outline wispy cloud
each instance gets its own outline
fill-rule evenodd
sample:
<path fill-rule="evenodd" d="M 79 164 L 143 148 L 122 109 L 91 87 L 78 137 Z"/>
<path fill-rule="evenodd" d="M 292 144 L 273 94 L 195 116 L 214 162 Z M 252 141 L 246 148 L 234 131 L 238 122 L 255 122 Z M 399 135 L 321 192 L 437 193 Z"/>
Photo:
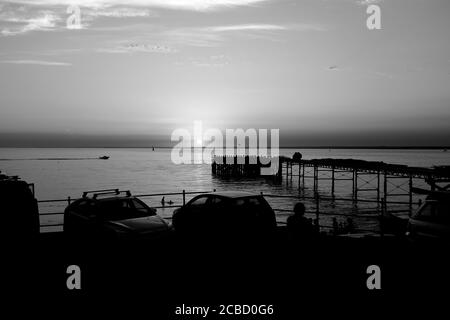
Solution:
<path fill-rule="evenodd" d="M 9 64 L 26 65 L 30 65 L 49 66 L 60 66 L 65 67 L 73 65 L 71 63 L 61 62 L 52 61 L 34 60 L 2 60 L 0 63 Z"/>
<path fill-rule="evenodd" d="M 219 45 L 235 34 L 254 39 L 262 38 L 266 40 L 274 40 L 274 38 L 263 37 L 264 34 L 273 34 L 274 32 L 297 31 L 321 31 L 326 30 L 320 26 L 309 24 L 279 25 L 269 24 L 239 24 L 235 25 L 210 26 L 206 27 L 180 28 L 166 31 L 161 34 L 167 41 L 181 45 L 205 47 L 214 47 Z"/>
<path fill-rule="evenodd" d="M 96 50 L 97 52 L 110 53 L 155 53 L 168 54 L 177 52 L 177 50 L 168 46 L 162 45 L 152 45 L 140 43 L 129 43 L 131 44 L 121 45 L 110 48 L 101 48 Z"/>
<path fill-rule="evenodd" d="M 175 29 L 171 29 L 164 31 L 160 33 L 160 37 L 164 39 L 168 42 L 176 46 L 206 47 L 214 47 L 218 46 L 225 40 L 223 36 L 217 33 L 212 32 L 207 28 L 179 28 Z"/>
<path fill-rule="evenodd" d="M 24 9 L 17 12 L 7 11 L 0 13 L 0 21 L 11 23 L 11 26 L 4 28 L 0 33 L 5 36 L 26 33 L 31 31 L 44 30 L 51 30 L 56 27 L 56 23 L 61 19 L 51 11 L 39 11 L 33 15 L 28 14 Z"/>
<path fill-rule="evenodd" d="M 93 21 L 99 18 L 111 18 L 115 19 L 124 18 L 140 18 L 157 17 L 158 15 L 156 12 L 146 8 L 122 7 L 103 7 L 101 8 L 83 8 L 81 12 L 82 21 L 81 29 L 92 28 Z M 116 26 L 115 28 L 118 30 L 123 30 L 124 26 Z"/>
<path fill-rule="evenodd" d="M 138 24 L 134 33 L 138 34 L 123 45 L 123 42 L 108 49 L 102 49 L 102 51 L 114 53 L 135 52 L 158 52 L 171 53 L 181 51 L 183 47 L 218 47 L 223 45 L 229 40 L 237 37 L 254 40 L 262 39 L 266 41 L 280 41 L 279 33 L 284 32 L 302 32 L 324 30 L 321 26 L 310 24 L 289 24 L 283 25 L 259 23 L 251 24 L 239 24 L 211 26 L 170 28 L 152 25 L 151 32 L 149 32 L 147 27 Z M 148 31 L 142 33 L 143 28 Z"/>
<path fill-rule="evenodd" d="M 152 16 L 157 16 L 157 14 L 153 9 L 161 8 L 165 9 L 197 11 L 204 12 L 241 7 L 250 6 L 272 0 L 7 0 L 1 4 L 0 19 L 0 34 L 6 36 L 26 33 L 30 31 L 47 30 L 55 30 L 59 21 L 59 27 L 65 27 L 65 23 L 67 16 L 66 7 L 73 5 L 79 5 L 81 10 L 82 22 L 82 28 L 89 26 L 93 20 L 100 17 L 113 18 L 142 18 Z"/>
<path fill-rule="evenodd" d="M 284 31 L 288 30 L 295 31 L 323 31 L 325 30 L 322 26 L 314 24 L 297 24 L 285 25 L 263 24 L 240 24 L 238 25 L 217 26 L 208 28 L 209 31 L 216 32 L 235 32 L 244 31 L 248 32 L 257 31 L 255 32 L 262 31 L 260 32 L 269 31 L 267 32 L 274 31 Z"/>
<path fill-rule="evenodd" d="M 229 8 L 234 7 L 254 5 L 269 0 L 6 0 L 10 3 L 35 5 L 44 6 L 66 6 L 75 4 L 83 7 L 96 8 L 118 6 L 127 6 L 150 7 L 187 10 L 205 11 L 223 8 Z"/>
<path fill-rule="evenodd" d="M 359 5 L 363 6 L 367 6 L 373 4 L 378 4 L 382 2 L 382 0 L 358 0 L 355 2 Z"/>
<path fill-rule="evenodd" d="M 242 31 L 271 31 L 284 30 L 288 29 L 284 26 L 268 24 L 243 24 L 241 25 L 240 25 L 218 26 L 209 28 L 210 31 L 217 32 Z"/>
<path fill-rule="evenodd" d="M 83 16 L 93 18 L 101 17 L 116 18 L 127 18 L 156 16 L 156 13 L 145 8 L 120 7 L 114 7 L 110 8 L 102 8 L 83 10 Z"/>
<path fill-rule="evenodd" d="M 339 73 L 344 72 L 350 74 L 356 74 L 361 75 L 365 77 L 376 78 L 394 79 L 395 77 L 394 73 L 381 71 L 371 69 L 357 68 L 346 66 L 345 67 L 337 65 L 331 65 L 323 69 L 330 72 L 335 72 Z"/>

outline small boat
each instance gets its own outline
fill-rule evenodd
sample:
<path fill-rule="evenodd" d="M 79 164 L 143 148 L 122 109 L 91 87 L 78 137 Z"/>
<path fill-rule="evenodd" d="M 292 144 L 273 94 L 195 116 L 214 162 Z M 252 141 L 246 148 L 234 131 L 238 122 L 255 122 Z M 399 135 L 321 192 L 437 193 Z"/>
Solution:
<path fill-rule="evenodd" d="M 103 160 L 107 160 L 111 157 L 107 156 L 100 156 L 99 159 Z"/>

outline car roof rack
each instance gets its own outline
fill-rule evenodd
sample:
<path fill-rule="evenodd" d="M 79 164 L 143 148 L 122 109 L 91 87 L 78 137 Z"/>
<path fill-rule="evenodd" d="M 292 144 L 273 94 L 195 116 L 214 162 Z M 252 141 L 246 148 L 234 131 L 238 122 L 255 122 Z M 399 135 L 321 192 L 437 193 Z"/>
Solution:
<path fill-rule="evenodd" d="M 92 194 L 93 199 L 95 199 L 100 195 L 118 195 L 122 193 L 125 193 L 127 197 L 130 197 L 131 196 L 131 192 L 128 190 L 124 191 L 120 191 L 117 187 L 116 189 L 106 189 L 89 191 L 85 191 L 82 196 L 83 198 L 87 198 L 89 194 L 93 193 Z"/>
<path fill-rule="evenodd" d="M 17 181 L 19 181 L 21 178 L 20 177 L 16 175 L 12 176 L 7 176 L 9 175 L 3 174 L 0 170 L 0 180 Z"/>

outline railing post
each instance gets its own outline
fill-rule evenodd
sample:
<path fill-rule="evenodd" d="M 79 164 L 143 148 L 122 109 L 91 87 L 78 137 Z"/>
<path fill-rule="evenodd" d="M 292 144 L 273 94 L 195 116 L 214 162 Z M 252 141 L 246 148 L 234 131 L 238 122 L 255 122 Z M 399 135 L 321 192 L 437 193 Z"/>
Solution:
<path fill-rule="evenodd" d="M 411 174 L 410 173 L 409 180 L 409 205 L 410 215 L 411 215 L 413 208 L 413 178 Z"/>
<path fill-rule="evenodd" d="M 430 189 L 433 193 L 435 191 L 436 187 L 435 183 L 431 175 L 428 176 L 428 181 L 432 182 L 430 184 Z"/>
<path fill-rule="evenodd" d="M 286 160 L 285 165 L 286 163 L 286 182 L 288 179 L 289 165 L 289 164 Z"/>
<path fill-rule="evenodd" d="M 300 161 L 298 164 L 298 189 L 300 193 L 301 190 L 301 166 Z"/>
<path fill-rule="evenodd" d="M 185 205 L 186 197 L 185 199 L 186 195 L 185 193 L 186 193 L 184 189 L 183 188 L 182 194 L 183 192 L 183 206 Z"/>
<path fill-rule="evenodd" d="M 381 206 L 380 219 L 381 223 L 380 228 L 380 236 L 383 237 L 384 233 L 384 219 L 382 218 L 386 217 L 386 209 L 387 211 L 386 202 L 384 198 L 382 199 L 381 200 Z"/>
<path fill-rule="evenodd" d="M 331 188 L 332 198 L 336 197 L 335 196 L 335 167 L 336 166 L 332 165 L 332 184 Z"/>
<path fill-rule="evenodd" d="M 316 164 L 314 164 L 313 179 L 313 183 L 314 181 L 313 187 L 314 193 L 316 193 L 318 188 L 317 183 L 318 185 L 318 168 Z"/>
<path fill-rule="evenodd" d="M 377 175 L 377 202 L 379 205 L 380 199 L 380 171 L 378 168 Z"/>
<path fill-rule="evenodd" d="M 316 197 L 316 224 L 319 229 L 319 224 L 320 208 L 320 202 L 319 195 L 317 192 Z"/>

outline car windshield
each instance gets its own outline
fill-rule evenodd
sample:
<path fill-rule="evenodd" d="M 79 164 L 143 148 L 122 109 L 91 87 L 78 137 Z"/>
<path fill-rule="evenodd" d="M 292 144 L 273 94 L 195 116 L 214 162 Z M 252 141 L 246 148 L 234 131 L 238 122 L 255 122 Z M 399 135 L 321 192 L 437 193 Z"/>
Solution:
<path fill-rule="evenodd" d="M 267 208 L 266 202 L 261 198 L 259 197 L 247 197 L 245 198 L 240 198 L 233 200 L 232 205 L 232 206 L 247 210 L 253 212 L 257 212 L 259 211 Z"/>
<path fill-rule="evenodd" d="M 120 220 L 129 219 L 153 215 L 151 211 L 146 205 L 139 201 L 135 199 L 118 199 L 114 200 L 103 201 L 100 205 L 102 211 L 103 217 L 108 220 Z"/>

